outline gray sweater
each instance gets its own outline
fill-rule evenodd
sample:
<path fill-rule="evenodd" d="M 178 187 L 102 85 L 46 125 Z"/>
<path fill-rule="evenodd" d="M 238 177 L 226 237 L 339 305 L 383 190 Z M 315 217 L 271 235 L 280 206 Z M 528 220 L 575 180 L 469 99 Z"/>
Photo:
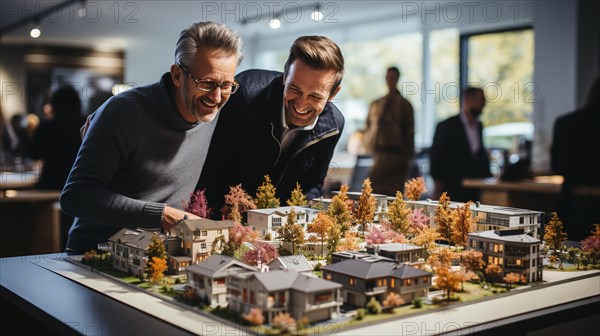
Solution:
<path fill-rule="evenodd" d="M 169 97 L 168 90 L 173 87 L 170 74 L 166 72 L 158 83 L 129 90 L 110 99 L 95 112 L 61 196 L 60 203 L 63 211 L 69 215 L 76 217 L 70 229 L 67 250 L 82 252 L 97 248 L 97 244 L 107 242 L 108 238 L 124 227 L 161 228 L 161 217 L 165 205 L 181 209 L 192 193 L 200 174 L 216 122 L 191 124 L 182 118 Z"/>

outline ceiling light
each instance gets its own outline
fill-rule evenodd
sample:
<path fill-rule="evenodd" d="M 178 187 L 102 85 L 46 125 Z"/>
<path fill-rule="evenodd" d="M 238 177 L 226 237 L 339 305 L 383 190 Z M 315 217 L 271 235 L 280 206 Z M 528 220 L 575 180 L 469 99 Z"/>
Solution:
<path fill-rule="evenodd" d="M 323 15 L 320 11 L 320 6 L 321 5 L 317 4 L 314 10 L 311 14 L 311 19 L 316 22 L 318 22 L 323 19 Z"/>
<path fill-rule="evenodd" d="M 281 24 L 280 20 L 276 18 L 275 18 L 271 20 L 270 19 L 269 24 L 270 28 L 275 29 L 276 29 L 280 28 Z"/>
<path fill-rule="evenodd" d="M 39 26 L 35 26 L 35 27 L 31 29 L 30 34 L 31 37 L 35 39 L 39 38 L 41 35 L 41 28 L 40 30 Z"/>

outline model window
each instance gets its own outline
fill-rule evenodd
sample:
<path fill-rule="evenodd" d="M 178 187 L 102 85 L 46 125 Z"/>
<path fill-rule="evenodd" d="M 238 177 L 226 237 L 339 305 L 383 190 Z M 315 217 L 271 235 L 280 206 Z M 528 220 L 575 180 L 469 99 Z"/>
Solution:
<path fill-rule="evenodd" d="M 349 279 L 349 285 L 354 286 L 356 285 L 356 281 L 355 278 L 351 277 Z"/>
<path fill-rule="evenodd" d="M 201 248 L 204 249 L 206 248 L 206 243 L 201 243 Z"/>
<path fill-rule="evenodd" d="M 412 279 L 405 279 L 404 282 L 404 284 L 402 285 L 407 286 L 411 286 L 412 284 Z"/>
<path fill-rule="evenodd" d="M 217 234 L 222 234 L 222 230 L 220 228 L 218 231 L 217 229 Z"/>
<path fill-rule="evenodd" d="M 325 277 L 327 280 L 331 280 L 332 278 L 332 277 L 331 273 L 327 273 L 325 276 Z"/>
<path fill-rule="evenodd" d="M 207 231 L 202 231 L 202 236 L 207 236 Z"/>
<path fill-rule="evenodd" d="M 395 279 L 393 278 L 390 279 L 390 284 L 391 288 L 395 288 Z"/>

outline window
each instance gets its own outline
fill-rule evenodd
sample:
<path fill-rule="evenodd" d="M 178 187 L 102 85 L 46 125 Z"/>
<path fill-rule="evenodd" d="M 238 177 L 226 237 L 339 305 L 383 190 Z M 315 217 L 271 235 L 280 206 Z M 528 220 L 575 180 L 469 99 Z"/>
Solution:
<path fill-rule="evenodd" d="M 319 294 L 316 294 L 315 297 L 315 303 L 318 304 L 324 302 L 325 302 L 331 301 L 332 296 L 331 293 L 323 293 Z"/>
<path fill-rule="evenodd" d="M 412 279 L 405 279 L 404 282 L 404 284 L 402 285 L 407 286 L 411 286 L 412 284 Z"/>
<path fill-rule="evenodd" d="M 493 244 L 493 251 L 494 253 L 498 253 L 499 251 L 498 245 L 497 244 Z"/>
<path fill-rule="evenodd" d="M 331 280 L 332 278 L 332 277 L 331 273 L 327 273 L 326 272 L 325 277 L 327 280 Z"/>
<path fill-rule="evenodd" d="M 524 216 L 520 216 L 519 221 L 520 224 L 524 224 Z"/>
<path fill-rule="evenodd" d="M 272 222 L 272 226 L 281 226 L 282 222 L 282 218 L 278 217 L 274 217 L 276 218 L 273 218 Z"/>
<path fill-rule="evenodd" d="M 499 246 L 499 252 L 503 252 L 503 246 L 501 243 Z"/>
<path fill-rule="evenodd" d="M 391 288 L 395 288 L 395 278 L 391 278 L 390 280 L 390 284 Z"/>
<path fill-rule="evenodd" d="M 222 230 L 220 228 L 218 231 L 217 229 L 217 234 L 222 234 Z"/>
<path fill-rule="evenodd" d="M 255 302 L 255 293 L 254 291 L 250 291 L 250 304 L 254 304 Z"/>
<path fill-rule="evenodd" d="M 212 282 L 214 282 L 214 285 L 224 285 L 225 283 L 225 279 L 223 278 L 218 278 L 220 279 L 216 279 Z"/>
<path fill-rule="evenodd" d="M 202 231 L 202 236 L 207 236 L 207 231 Z"/>
<path fill-rule="evenodd" d="M 201 249 L 206 249 L 206 243 L 201 243 L 200 245 Z"/>
<path fill-rule="evenodd" d="M 430 277 L 426 276 L 422 278 L 424 279 L 423 280 L 424 284 L 428 284 L 430 281 Z"/>
<path fill-rule="evenodd" d="M 349 279 L 349 285 L 354 286 L 356 285 L 356 281 L 355 278 L 351 277 Z"/>
<path fill-rule="evenodd" d="M 242 300 L 243 302 L 247 302 L 248 298 L 248 292 L 247 288 L 243 288 L 242 295 Z"/>
<path fill-rule="evenodd" d="M 534 62 L 534 31 L 530 27 L 513 30 L 461 36 L 461 85 L 477 86 L 483 89 L 486 95 L 488 103 L 481 117 L 484 127 L 484 138 L 487 148 L 495 148 L 512 151 L 515 140 L 526 139 L 531 141 L 533 134 L 533 125 L 531 121 L 534 100 L 534 95 L 538 89 L 537 85 L 533 82 Z M 506 129 L 511 129 L 510 133 L 506 133 Z"/>
<path fill-rule="evenodd" d="M 382 278 L 384 279 L 378 279 L 377 282 L 377 287 L 386 286 L 387 286 L 387 278 Z"/>
<path fill-rule="evenodd" d="M 429 48 L 431 60 L 429 64 L 431 80 L 433 87 L 422 88 L 423 95 L 429 92 L 435 92 L 435 99 L 431 96 L 426 96 L 425 103 L 434 101 L 434 119 L 436 123 L 444 120 L 451 116 L 455 115 L 459 110 L 459 43 L 459 31 L 455 28 L 434 30 L 430 33 L 429 40 Z M 431 131 L 433 134 L 433 125 Z"/>

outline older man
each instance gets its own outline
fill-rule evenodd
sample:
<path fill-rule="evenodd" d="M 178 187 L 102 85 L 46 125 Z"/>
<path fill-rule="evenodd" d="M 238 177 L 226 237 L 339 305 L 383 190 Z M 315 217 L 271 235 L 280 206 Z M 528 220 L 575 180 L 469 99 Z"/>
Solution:
<path fill-rule="evenodd" d="M 127 91 L 112 98 L 100 107 L 94 114 L 61 197 L 61 206 L 66 213 L 76 217 L 69 233 L 67 251 L 78 253 L 94 248 L 123 227 L 161 228 L 168 230 L 185 216 L 194 217 L 180 209 L 189 198 L 200 175 L 220 110 L 238 87 L 234 75 L 242 57 L 240 38 L 223 25 L 210 22 L 195 23 L 181 32 L 175 51 L 175 63 L 159 82 Z M 200 169 L 189 169 L 193 165 L 199 165 Z"/>

